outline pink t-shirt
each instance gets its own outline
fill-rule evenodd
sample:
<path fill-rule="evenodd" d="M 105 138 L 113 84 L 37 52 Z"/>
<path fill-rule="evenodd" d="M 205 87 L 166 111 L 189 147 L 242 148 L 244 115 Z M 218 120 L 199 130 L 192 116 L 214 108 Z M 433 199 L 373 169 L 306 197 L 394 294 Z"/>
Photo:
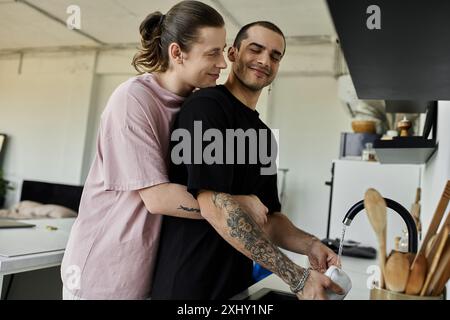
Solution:
<path fill-rule="evenodd" d="M 86 299 L 144 299 L 149 297 L 162 217 L 148 212 L 137 190 L 168 182 L 167 166 L 169 159 L 170 132 L 174 119 L 184 99 L 159 86 L 152 74 L 145 74 L 130 79 L 119 86 L 111 96 L 102 115 L 98 137 L 96 155 L 85 184 L 79 210 L 79 214 L 72 228 L 61 267 L 61 273 L 64 286 L 74 295 Z"/>

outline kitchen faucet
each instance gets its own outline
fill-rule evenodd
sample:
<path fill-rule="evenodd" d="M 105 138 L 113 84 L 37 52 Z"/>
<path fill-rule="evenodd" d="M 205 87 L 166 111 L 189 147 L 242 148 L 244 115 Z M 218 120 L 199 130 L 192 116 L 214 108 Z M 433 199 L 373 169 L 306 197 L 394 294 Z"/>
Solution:
<path fill-rule="evenodd" d="M 388 208 L 392 209 L 400 215 L 404 221 L 407 227 L 408 231 L 408 249 L 410 252 L 417 253 L 418 247 L 418 242 L 417 229 L 414 221 L 411 215 L 402 205 L 397 202 L 387 198 L 384 199 Z M 348 211 L 345 216 L 343 220 L 343 225 L 349 226 L 357 214 L 364 209 L 364 200 L 361 200 L 352 206 Z"/>

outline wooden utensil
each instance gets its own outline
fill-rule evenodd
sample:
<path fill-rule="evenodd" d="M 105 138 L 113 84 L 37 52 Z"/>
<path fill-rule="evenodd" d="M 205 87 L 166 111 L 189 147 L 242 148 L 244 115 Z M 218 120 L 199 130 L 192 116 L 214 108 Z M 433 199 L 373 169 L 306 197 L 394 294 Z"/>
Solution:
<path fill-rule="evenodd" d="M 433 277 L 440 259 L 441 255 L 445 248 L 450 230 L 449 226 L 444 226 L 441 232 L 443 236 L 440 236 L 440 240 L 438 244 L 438 247 L 435 254 L 432 256 L 431 254 L 432 260 L 431 267 L 430 267 L 424 284 L 420 294 L 422 296 L 431 294 L 430 289 L 430 284 L 432 277 Z"/>
<path fill-rule="evenodd" d="M 448 204 L 450 199 L 450 180 L 448 180 L 445 187 L 442 195 L 439 202 L 436 210 L 434 214 L 431 222 L 421 246 L 419 251 L 414 262 L 413 263 L 412 267 L 414 267 L 415 262 L 419 256 L 419 254 L 424 254 L 426 248 L 431 237 L 436 234 L 439 226 Z"/>
<path fill-rule="evenodd" d="M 446 246 L 442 255 L 435 273 L 431 282 L 429 290 L 430 290 L 432 296 L 437 296 L 441 295 L 443 291 L 446 284 L 450 278 L 450 238 L 448 238 Z"/>
<path fill-rule="evenodd" d="M 409 263 L 410 267 L 415 258 L 415 253 L 409 252 L 406 253 L 408 258 Z"/>
<path fill-rule="evenodd" d="M 385 284 L 387 289 L 392 291 L 401 293 L 404 292 L 407 284 L 410 271 L 410 265 L 408 257 L 408 254 L 393 250 L 387 259 L 385 267 Z"/>
<path fill-rule="evenodd" d="M 447 227 L 450 228 L 450 212 L 449 212 L 441 228 L 439 233 L 436 236 L 434 240 L 429 249 L 427 254 L 425 254 L 425 255 L 427 259 L 429 269 L 430 267 L 434 256 L 435 256 L 438 249 L 440 242 L 441 244 L 442 239 L 445 235 L 445 229 L 443 228 Z"/>
<path fill-rule="evenodd" d="M 406 287 L 405 293 L 411 295 L 419 295 L 424 284 L 427 272 L 427 260 L 424 254 L 420 254 L 420 255 L 416 260 L 414 267 L 411 269 Z"/>
<path fill-rule="evenodd" d="M 368 218 L 376 234 L 378 240 L 379 246 L 379 264 L 381 273 L 380 280 L 380 288 L 384 288 L 384 278 L 386 258 L 386 231 L 387 219 L 386 215 L 387 211 L 386 203 L 383 197 L 375 189 L 371 188 L 366 191 L 364 199 L 364 204 Z"/>
<path fill-rule="evenodd" d="M 420 206 L 421 188 L 417 188 L 416 193 L 415 202 L 412 204 L 410 212 L 416 224 L 417 229 L 419 237 L 419 239 L 421 239 L 422 233 L 422 227 L 420 217 Z"/>
<path fill-rule="evenodd" d="M 424 255 L 427 256 L 429 256 L 430 253 L 433 245 L 434 245 L 434 242 L 437 236 L 437 234 L 434 234 L 430 239 L 428 242 L 427 246 L 424 251 Z"/>

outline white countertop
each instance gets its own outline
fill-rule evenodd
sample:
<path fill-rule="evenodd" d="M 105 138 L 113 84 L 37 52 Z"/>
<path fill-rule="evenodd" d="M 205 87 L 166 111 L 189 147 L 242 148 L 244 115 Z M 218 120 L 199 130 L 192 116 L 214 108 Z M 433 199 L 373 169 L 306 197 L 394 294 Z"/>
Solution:
<path fill-rule="evenodd" d="M 0 275 L 8 274 L 27 271 L 58 265 L 61 263 L 65 248 L 73 222 L 76 218 L 67 218 L 65 219 L 38 219 L 20 220 L 21 222 L 30 223 L 36 225 L 35 227 L 22 229 L 21 228 L 5 229 L 0 229 Z M 57 230 L 49 230 L 47 226 L 57 227 Z"/>

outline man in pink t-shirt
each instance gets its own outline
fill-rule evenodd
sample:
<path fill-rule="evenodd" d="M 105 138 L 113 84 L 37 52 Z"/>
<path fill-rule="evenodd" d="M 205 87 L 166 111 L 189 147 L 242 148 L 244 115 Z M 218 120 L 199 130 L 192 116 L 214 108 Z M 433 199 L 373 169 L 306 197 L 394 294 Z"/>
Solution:
<path fill-rule="evenodd" d="M 97 140 L 97 151 L 83 191 L 78 217 L 73 226 L 62 265 L 62 277 L 65 288 L 75 296 L 90 299 L 143 299 L 148 297 L 156 251 L 158 243 L 161 215 L 149 214 L 137 190 L 169 182 L 166 172 L 171 125 L 183 99 L 160 86 L 151 74 L 145 74 L 129 80 L 118 87 L 112 95 L 101 118 L 100 129 Z"/>

